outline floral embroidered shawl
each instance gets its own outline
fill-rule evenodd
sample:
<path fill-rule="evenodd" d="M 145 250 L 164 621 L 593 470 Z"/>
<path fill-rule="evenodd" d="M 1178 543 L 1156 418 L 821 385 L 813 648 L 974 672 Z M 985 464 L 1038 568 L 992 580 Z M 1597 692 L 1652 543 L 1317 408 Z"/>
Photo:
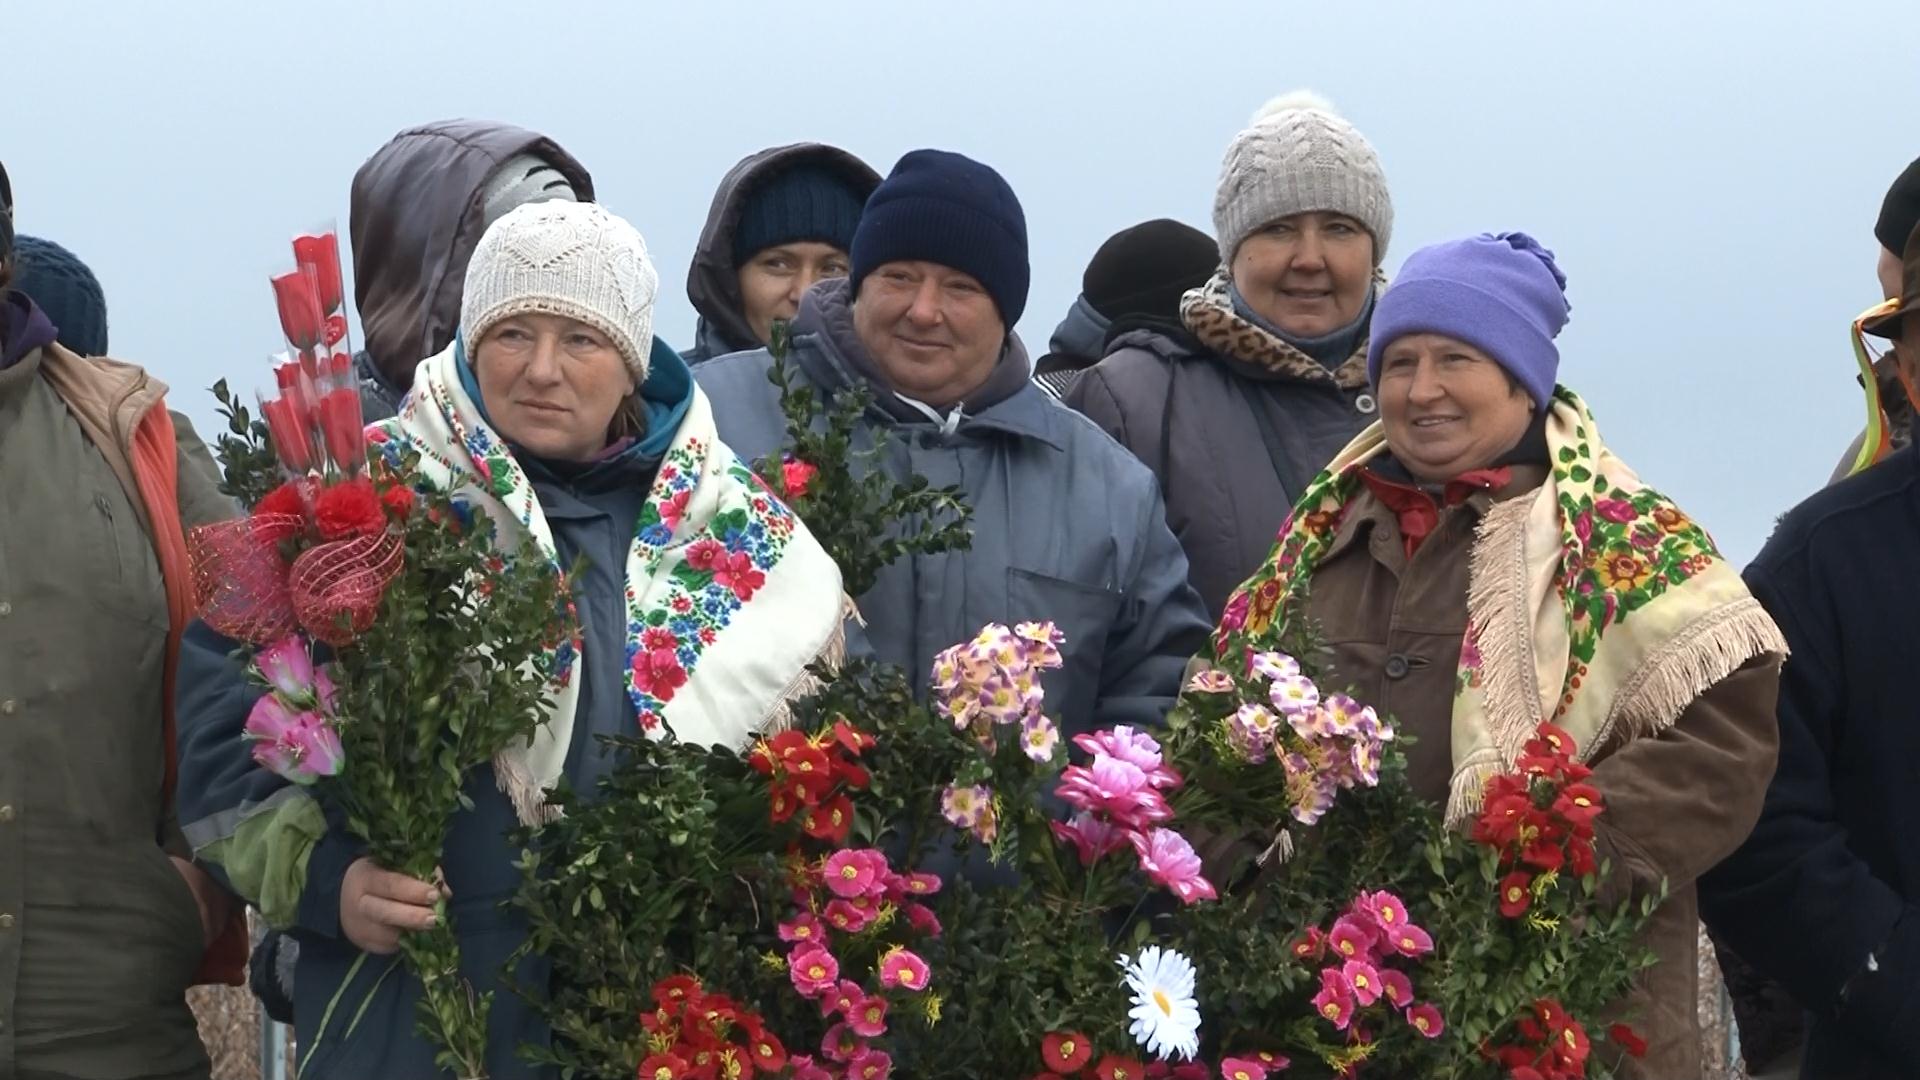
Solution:
<path fill-rule="evenodd" d="M 814 688 L 805 668 L 816 659 L 836 660 L 844 648 L 843 597 L 838 568 L 797 517 L 717 438 L 709 402 L 698 387 L 662 462 L 635 529 L 626 567 L 627 646 L 626 685 L 643 730 L 657 737 L 668 731 L 689 744 L 742 746 L 759 730 L 782 722 L 790 699 Z M 556 546 L 532 484 L 461 384 L 455 346 L 420 364 L 407 404 L 398 417 L 375 428 L 372 436 L 394 460 L 406 449 L 417 451 L 427 481 L 469 499 L 495 523 L 497 545 L 512 551 L 529 535 L 560 573 Z M 496 777 L 526 825 L 553 818 L 558 810 L 544 804 L 544 793 L 559 779 L 571 740 L 579 690 L 572 676 L 579 640 L 559 646 L 552 658 L 554 712 L 527 748 L 516 747 L 495 759 Z"/>
<path fill-rule="evenodd" d="M 1702 528 L 1607 450 L 1583 401 L 1559 387 L 1546 425 L 1552 473 L 1537 491 L 1496 504 L 1479 525 L 1471 558 L 1467 631 L 1456 687 L 1451 738 L 1453 774 L 1446 816 L 1457 824 L 1478 810 L 1487 777 L 1509 766 L 1539 722 L 1552 720 L 1573 735 L 1583 762 L 1616 740 L 1656 735 L 1672 725 L 1695 697 L 1758 655 L 1786 657 L 1785 639 Z M 1360 468 L 1387 447 L 1377 423 L 1355 439 L 1304 492 L 1280 533 L 1268 563 L 1231 596 L 1214 641 L 1222 658 L 1274 646 L 1293 619 L 1304 618 L 1311 578 L 1361 487 Z"/>

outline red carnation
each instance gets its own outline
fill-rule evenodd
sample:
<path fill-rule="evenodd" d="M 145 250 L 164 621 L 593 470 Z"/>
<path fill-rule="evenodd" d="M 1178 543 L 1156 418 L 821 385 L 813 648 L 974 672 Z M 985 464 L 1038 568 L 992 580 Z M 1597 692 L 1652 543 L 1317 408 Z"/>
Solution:
<path fill-rule="evenodd" d="M 412 490 L 404 484 L 396 483 L 388 486 L 380 492 L 380 499 L 388 514 L 396 520 L 404 520 L 410 516 L 415 504 L 415 496 Z"/>
<path fill-rule="evenodd" d="M 314 518 L 322 538 L 329 541 L 346 539 L 356 536 L 376 536 L 385 530 L 386 512 L 380 497 L 376 495 L 370 481 L 366 477 L 325 487 L 315 501 Z"/>
<path fill-rule="evenodd" d="M 782 464 L 782 485 L 787 498 L 798 499 L 806 495 L 808 487 L 819 471 L 817 467 L 804 461 L 788 457 Z"/>
<path fill-rule="evenodd" d="M 1644 1058 L 1648 1048 L 1647 1043 L 1625 1023 L 1612 1025 L 1609 1031 L 1609 1039 L 1635 1058 Z"/>

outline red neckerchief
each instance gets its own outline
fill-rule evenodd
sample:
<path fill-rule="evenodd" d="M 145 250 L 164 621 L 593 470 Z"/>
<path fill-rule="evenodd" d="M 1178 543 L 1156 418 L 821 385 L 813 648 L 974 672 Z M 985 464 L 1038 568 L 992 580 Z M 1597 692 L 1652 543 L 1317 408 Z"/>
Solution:
<path fill-rule="evenodd" d="M 1371 469 L 1363 469 L 1361 475 L 1367 486 L 1382 503 L 1395 513 L 1409 561 L 1437 525 L 1442 507 L 1425 489 L 1383 476 Z M 1458 506 L 1478 491 L 1496 491 L 1510 484 L 1512 469 L 1508 466 L 1498 466 L 1466 472 L 1447 483 L 1443 489 L 1444 507 Z"/>

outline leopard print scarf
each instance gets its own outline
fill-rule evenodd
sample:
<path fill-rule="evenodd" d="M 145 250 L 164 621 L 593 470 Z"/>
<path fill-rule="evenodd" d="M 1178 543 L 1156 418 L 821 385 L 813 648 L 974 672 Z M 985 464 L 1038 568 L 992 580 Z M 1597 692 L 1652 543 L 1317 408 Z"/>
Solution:
<path fill-rule="evenodd" d="M 1343 391 L 1367 387 L 1367 337 L 1361 337 L 1352 356 L 1332 371 L 1284 340 L 1239 316 L 1234 310 L 1229 292 L 1230 274 L 1224 267 L 1205 286 L 1186 292 L 1179 311 L 1184 324 L 1204 346 L 1223 356 L 1247 363 L 1302 382 L 1331 383 Z M 1385 275 L 1376 269 L 1375 289 L 1385 288 Z"/>

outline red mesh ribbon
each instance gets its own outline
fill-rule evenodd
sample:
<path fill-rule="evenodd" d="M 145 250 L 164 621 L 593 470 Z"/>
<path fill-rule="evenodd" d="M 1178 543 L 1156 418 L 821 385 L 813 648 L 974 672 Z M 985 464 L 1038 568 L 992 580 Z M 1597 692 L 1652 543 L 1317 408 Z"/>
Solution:
<path fill-rule="evenodd" d="M 374 623 L 385 590 L 403 568 L 403 538 L 390 532 L 320 544 L 301 554 L 294 562 L 287 582 L 293 610 L 301 626 L 315 639 L 336 647 L 347 645 Z"/>
<path fill-rule="evenodd" d="M 223 635 L 253 644 L 267 644 L 295 630 L 297 620 L 288 590 L 288 569 L 279 551 L 279 541 L 297 534 L 305 524 L 299 515 L 269 514 L 196 527 L 188 536 L 194 598 L 200 617 Z"/>

